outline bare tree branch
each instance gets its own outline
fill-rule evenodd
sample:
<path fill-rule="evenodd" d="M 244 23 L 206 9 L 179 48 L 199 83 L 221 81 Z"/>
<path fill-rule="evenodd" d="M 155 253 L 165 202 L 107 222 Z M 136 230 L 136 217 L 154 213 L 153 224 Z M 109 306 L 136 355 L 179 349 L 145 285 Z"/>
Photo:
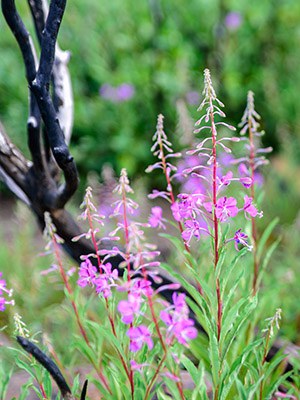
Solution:
<path fill-rule="evenodd" d="M 64 399 L 67 400 L 76 400 L 72 395 L 71 390 L 68 385 L 60 370 L 53 360 L 51 359 L 43 352 L 31 341 L 21 336 L 17 336 L 17 340 L 24 350 L 30 354 L 50 373 L 60 390 Z"/>

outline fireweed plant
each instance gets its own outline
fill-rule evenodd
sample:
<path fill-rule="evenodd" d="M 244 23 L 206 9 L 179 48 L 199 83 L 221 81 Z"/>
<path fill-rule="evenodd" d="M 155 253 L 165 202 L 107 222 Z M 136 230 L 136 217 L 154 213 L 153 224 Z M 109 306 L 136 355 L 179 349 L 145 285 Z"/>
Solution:
<path fill-rule="evenodd" d="M 97 388 L 101 399 L 165 399 L 171 397 L 175 399 L 246 399 L 295 398 L 296 388 L 286 380 L 291 373 L 283 373 L 280 366 L 285 356 L 280 353 L 269 361 L 268 354 L 279 325 L 281 310 L 274 310 L 274 316 L 265 320 L 266 312 L 261 304 L 259 285 L 269 259 L 277 244 L 265 248 L 275 223 L 271 223 L 259 238 L 255 221 L 264 216 L 258 204 L 258 190 L 261 179 L 259 168 L 268 162 L 263 155 L 271 149 L 259 148 L 259 115 L 255 112 L 253 92 L 249 92 L 239 135 L 233 135 L 235 128 L 225 122 L 222 102 L 218 99 L 212 83 L 210 72 L 205 69 L 203 99 L 198 109 L 201 114 L 193 132 L 202 138 L 183 155 L 174 152 L 163 126 L 163 116 L 159 114 L 151 151 L 158 160 L 146 169 L 149 174 L 161 169 L 166 181 L 166 190 L 154 190 L 148 197 L 154 201 L 159 197 L 165 200 L 170 209 L 172 220 L 165 218 L 163 208 L 153 205 L 147 222 L 137 220 L 139 204 L 135 201 L 126 170 L 122 170 L 113 194 L 114 200 L 109 208 L 106 204 L 104 217 L 94 204 L 91 187 L 87 188 L 80 217 L 87 226 L 85 233 L 73 239 L 75 242 L 82 236 L 91 241 L 94 251 L 90 254 L 83 254 L 77 277 L 65 269 L 60 253 L 61 240 L 57 235 L 49 215 L 45 214 L 47 247 L 54 254 L 56 262 L 50 273 L 59 272 L 71 310 L 70 316 L 78 333 L 70 341 L 70 349 L 80 353 L 94 368 L 88 379 Z M 168 262 L 161 262 L 159 248 L 148 242 L 146 233 L 154 230 L 174 245 L 174 250 Z M 0 279 L 0 302 L 1 312 L 10 302 L 6 298 L 11 292 L 6 289 L 6 281 Z M 51 397 L 51 385 L 38 381 L 37 394 L 43 399 Z M 176 283 L 160 286 L 162 269 L 171 275 Z M 108 259 L 117 255 L 122 261 L 119 269 L 114 269 Z M 76 377 L 72 391 L 76 399 L 80 395 L 79 382 Z M 103 225 L 110 226 L 113 221 L 114 229 L 102 238 Z M 164 290 L 173 291 L 172 302 L 164 300 Z M 240 153 L 236 159 L 233 155 L 233 149 Z M 179 168 L 175 165 L 175 159 L 180 159 Z M 177 191 L 179 181 L 181 190 Z"/>

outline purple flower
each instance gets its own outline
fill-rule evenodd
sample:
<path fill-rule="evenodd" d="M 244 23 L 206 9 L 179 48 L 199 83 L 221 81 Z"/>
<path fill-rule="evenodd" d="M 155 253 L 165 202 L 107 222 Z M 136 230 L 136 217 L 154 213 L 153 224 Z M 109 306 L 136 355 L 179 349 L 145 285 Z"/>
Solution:
<path fill-rule="evenodd" d="M 133 322 L 134 318 L 139 312 L 141 303 L 141 299 L 140 297 L 135 295 L 129 294 L 128 296 L 128 300 L 121 300 L 118 305 L 118 311 L 121 313 L 122 317 L 121 319 L 123 323 L 127 324 L 131 324 Z"/>
<path fill-rule="evenodd" d="M 142 325 L 141 325 L 137 327 L 132 327 L 127 331 L 127 335 L 130 339 L 130 349 L 132 352 L 136 352 L 141 349 L 144 344 L 146 344 L 150 350 L 153 348 L 153 342 L 149 330 L 146 326 Z"/>
<path fill-rule="evenodd" d="M 153 291 L 151 287 L 152 284 L 150 280 L 138 278 L 136 279 L 134 279 L 133 284 L 130 291 L 131 294 L 137 297 L 141 297 L 143 295 L 147 297 L 152 295 Z"/>
<path fill-rule="evenodd" d="M 192 325 L 194 325 L 194 321 L 190 319 L 183 319 L 175 323 L 174 327 L 173 332 L 179 343 L 180 343 L 186 346 L 188 341 L 196 338 L 198 333 L 196 328 Z"/>
<path fill-rule="evenodd" d="M 171 205 L 171 209 L 173 216 L 176 221 L 180 221 L 181 219 L 181 217 L 179 205 L 177 202 L 176 202 Z"/>
<path fill-rule="evenodd" d="M 5 298 L 0 296 L 0 311 L 4 311 L 5 310 L 5 306 L 6 302 Z"/>
<path fill-rule="evenodd" d="M 149 224 L 154 228 L 158 227 L 161 228 L 166 229 L 166 227 L 163 222 L 164 220 L 162 216 L 162 208 L 158 206 L 151 208 L 151 214 L 149 218 Z"/>
<path fill-rule="evenodd" d="M 198 105 L 200 101 L 200 94 L 196 91 L 188 91 L 190 92 L 186 93 L 186 99 L 188 104 L 193 105 Z"/>
<path fill-rule="evenodd" d="M 102 98 L 114 102 L 122 102 L 126 101 L 130 99 L 134 96 L 135 92 L 135 89 L 133 85 L 126 83 L 124 83 L 116 87 L 114 87 L 111 85 L 106 83 L 101 86 L 99 90 L 99 93 Z"/>
<path fill-rule="evenodd" d="M 97 269 L 96 267 L 92 265 L 91 261 L 87 258 L 85 261 L 81 263 L 79 271 L 79 278 L 77 282 L 77 283 L 80 287 L 84 287 L 88 285 L 93 285 L 96 277 Z"/>
<path fill-rule="evenodd" d="M 225 175 L 221 177 L 221 183 L 226 186 L 228 186 L 232 180 L 233 176 L 233 173 L 230 171 L 228 171 Z"/>
<path fill-rule="evenodd" d="M 243 246 L 248 248 L 249 252 L 250 251 L 252 250 L 252 246 L 247 243 L 248 236 L 243 232 L 242 232 L 240 228 L 237 232 L 236 230 L 233 240 L 235 241 L 235 248 L 238 252 L 239 250 L 238 244 L 239 246 L 239 244 L 243 245 Z"/>
<path fill-rule="evenodd" d="M 278 392 L 275 392 L 275 396 L 276 398 L 280 398 L 296 400 L 296 397 L 293 395 L 289 395 L 291 394 L 284 393 L 280 391 L 276 391 Z"/>
<path fill-rule="evenodd" d="M 218 199 L 216 205 L 216 216 L 221 222 L 225 222 L 230 217 L 235 217 L 238 213 L 239 210 L 236 205 L 237 203 L 236 199 L 232 197 L 227 198 L 226 196 Z"/>
<path fill-rule="evenodd" d="M 6 281 L 4 279 L 0 279 L 0 293 L 1 295 L 3 291 L 7 291 L 6 286 Z M 3 274 L 1 273 L 3 272 L 0 272 L 0 276 L 1 278 Z"/>
<path fill-rule="evenodd" d="M 180 382 L 180 378 L 174 374 L 168 371 L 166 371 L 166 372 L 161 375 L 163 375 L 167 377 L 173 381 L 176 382 Z"/>
<path fill-rule="evenodd" d="M 121 102 L 126 101 L 130 99 L 134 96 L 135 92 L 135 89 L 133 85 L 125 83 L 122 84 L 117 87 L 116 95 L 117 99 L 117 100 Z"/>
<path fill-rule="evenodd" d="M 148 367 L 151 365 L 147 363 L 143 363 L 139 364 L 134 360 L 130 360 L 131 369 L 134 371 L 137 371 L 142 372 L 142 368 L 147 366 Z"/>
<path fill-rule="evenodd" d="M 115 98 L 115 88 L 113 87 L 109 84 L 104 84 L 100 87 L 99 92 L 100 96 L 105 99 L 112 100 L 116 99 Z"/>
<path fill-rule="evenodd" d="M 240 26 L 242 22 L 242 18 L 243 19 L 240 13 L 238 12 L 229 12 L 225 17 L 225 25 L 228 29 L 233 31 L 238 29 Z"/>
<path fill-rule="evenodd" d="M 0 279 L 0 311 L 4 311 L 6 307 L 5 306 L 9 304 L 14 305 L 14 300 L 7 301 L 3 295 L 4 295 L 5 292 L 10 298 L 12 295 L 12 290 L 7 289 L 6 285 L 7 285 L 5 280 L 4 279 Z M 0 277 L 2 277 L 2 273 L 0 271 Z"/>
<path fill-rule="evenodd" d="M 193 237 L 194 237 L 198 240 L 200 239 L 201 233 L 201 229 L 202 229 L 198 221 L 194 219 L 192 219 L 184 221 L 185 230 L 182 233 L 182 237 L 185 241 L 188 246 L 190 242 L 192 238 Z"/>
<path fill-rule="evenodd" d="M 252 182 L 253 183 L 251 178 L 249 177 L 242 177 L 238 180 L 242 183 L 244 187 L 249 188 L 252 186 Z"/>
<path fill-rule="evenodd" d="M 172 300 L 176 311 L 179 312 L 181 312 L 184 308 L 185 312 L 187 310 L 187 306 L 185 300 L 186 295 L 184 293 L 180 293 L 174 292 L 172 296 Z"/>
<path fill-rule="evenodd" d="M 174 337 L 176 338 L 178 342 L 186 346 L 189 340 L 196 338 L 198 333 L 196 328 L 194 326 L 194 321 L 188 318 L 189 310 L 186 304 L 184 294 L 178 294 L 175 292 L 172 297 L 173 304 L 165 310 L 161 311 L 160 316 L 161 320 L 167 325 L 167 337 L 166 341 L 170 345 Z"/>
<path fill-rule="evenodd" d="M 248 219 L 247 214 L 254 218 L 254 217 L 259 216 L 260 218 L 263 216 L 262 212 L 258 212 L 257 208 L 252 204 L 252 198 L 245 195 L 244 198 L 244 204 L 243 208 L 245 213 L 246 218 Z"/>

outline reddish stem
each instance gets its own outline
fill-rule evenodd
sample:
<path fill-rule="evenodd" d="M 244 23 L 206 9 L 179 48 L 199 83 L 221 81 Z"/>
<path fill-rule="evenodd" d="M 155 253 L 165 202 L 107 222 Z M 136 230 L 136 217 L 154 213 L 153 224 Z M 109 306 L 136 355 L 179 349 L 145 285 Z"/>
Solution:
<path fill-rule="evenodd" d="M 166 161 L 163 149 L 163 146 L 161 141 L 159 141 L 160 151 L 163 169 L 163 171 L 165 175 L 167 183 L 167 189 L 169 193 L 171 202 L 172 205 L 176 204 L 175 203 L 175 198 L 169 174 L 167 171 L 167 168 Z M 183 229 L 182 224 L 179 220 L 177 223 L 179 228 L 181 239 L 182 237 Z M 197 281 L 196 283 L 198 290 L 201 295 L 203 295 L 203 290 L 199 282 Z M 190 254 L 190 249 L 189 247 L 184 240 L 183 240 L 186 251 Z M 192 268 L 192 266 L 189 260 L 188 261 L 189 263 Z"/>
<path fill-rule="evenodd" d="M 92 349 L 91 345 L 88 338 L 87 334 L 81 322 L 78 310 L 76 305 L 73 299 L 73 292 L 69 284 L 69 282 L 62 265 L 62 262 L 60 256 L 58 244 L 55 238 L 55 236 L 52 236 L 52 240 L 54 247 L 54 251 L 56 259 L 57 260 L 61 276 L 63 280 L 65 286 L 69 295 L 71 300 L 71 304 L 75 314 L 77 323 L 82 336 L 84 339 L 87 345 Z M 102 372 L 94 362 L 93 360 L 92 362 L 94 367 L 101 381 L 106 389 L 107 390 L 111 393 L 111 392 L 106 379 Z"/>
<path fill-rule="evenodd" d="M 257 232 L 256 221 L 254 217 L 251 217 L 252 234 L 253 252 L 253 269 L 254 267 L 253 276 L 253 283 L 252 285 L 253 295 L 255 295 L 257 291 L 257 285 L 259 270 L 259 265 L 257 255 Z M 251 175 L 252 182 L 251 189 L 251 196 L 253 201 L 255 201 L 255 188 L 254 184 L 255 162 L 255 151 L 254 136 L 252 130 L 252 125 L 251 120 L 252 119 L 248 118 L 248 129 L 249 133 L 250 151 L 249 163 Z"/>
<path fill-rule="evenodd" d="M 212 141 L 213 149 L 212 147 L 213 165 L 213 180 L 212 184 L 213 198 L 213 206 L 214 204 L 213 213 L 214 237 L 214 265 L 215 271 L 219 260 L 219 247 L 218 224 L 218 219 L 216 215 L 217 193 L 217 154 L 216 145 L 217 147 L 216 139 L 217 133 L 214 121 L 213 111 L 210 114 L 212 134 Z M 216 281 L 216 290 L 218 307 L 217 318 L 217 333 L 218 341 L 220 340 L 222 319 L 222 303 L 219 278 L 217 276 Z M 211 109 L 213 107 L 211 103 Z"/>
<path fill-rule="evenodd" d="M 88 208 L 87 213 L 89 226 L 91 233 L 91 237 L 95 252 L 97 256 L 98 268 L 101 274 L 102 271 L 103 273 L 102 263 L 101 259 L 99 255 L 99 251 L 96 239 L 94 232 L 94 229 L 92 219 L 90 212 Z M 131 372 L 128 368 L 124 359 L 120 352 L 117 350 L 120 359 L 126 374 L 129 380 L 131 388 L 132 396 L 134 392 L 134 390 L 133 377 Z M 108 317 L 112 332 L 116 339 L 117 335 L 116 331 L 113 317 L 110 312 L 108 300 L 109 299 L 105 298 L 105 304 Z M 123 203 L 123 207 L 125 210 L 125 206 Z"/>

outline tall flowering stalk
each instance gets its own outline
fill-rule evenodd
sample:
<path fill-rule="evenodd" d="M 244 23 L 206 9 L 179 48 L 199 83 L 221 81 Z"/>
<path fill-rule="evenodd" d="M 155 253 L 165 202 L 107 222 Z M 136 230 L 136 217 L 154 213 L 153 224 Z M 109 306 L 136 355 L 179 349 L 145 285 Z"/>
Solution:
<path fill-rule="evenodd" d="M 165 363 L 167 356 L 167 348 L 157 316 L 154 309 L 153 290 L 151 287 L 151 282 L 147 279 L 150 273 L 155 280 L 154 272 L 148 269 L 159 266 L 159 263 L 153 259 L 160 254 L 151 245 L 145 242 L 144 233 L 143 229 L 151 224 L 135 222 L 130 217 L 138 206 L 128 195 L 132 194 L 133 190 L 130 186 L 126 170 L 122 168 L 119 184 L 114 191 L 120 195 L 121 199 L 114 204 L 113 216 L 121 217 L 117 227 L 110 235 L 114 236 L 118 233 L 123 233 L 125 244 L 125 253 L 119 252 L 126 259 L 127 269 L 127 281 L 124 288 L 120 287 L 119 290 L 126 290 L 128 294 L 127 299 L 119 302 L 118 309 L 121 315 L 122 322 L 130 326 L 127 332 L 130 342 L 130 350 L 134 353 L 140 350 L 145 342 L 150 351 L 153 347 L 153 343 L 152 334 L 147 326 L 143 324 L 136 325 L 136 317 L 142 314 L 142 305 L 147 301 L 152 321 L 163 352 L 159 363 L 150 381 L 147 386 L 144 399 L 148 398 L 151 390 Z M 130 379 L 133 383 L 133 378 L 135 359 L 131 360 Z M 132 396 L 134 396 L 134 385 L 132 388 Z"/>
<path fill-rule="evenodd" d="M 211 79 L 209 69 L 204 70 L 204 90 L 203 92 L 204 98 L 197 111 L 205 109 L 205 113 L 196 123 L 197 129 L 193 132 L 198 133 L 204 130 L 209 130 L 210 136 L 204 139 L 201 143 L 196 146 L 196 149 L 189 152 L 191 154 L 197 154 L 202 158 L 207 159 L 206 165 L 199 165 L 185 172 L 195 174 L 209 183 L 212 182 L 207 194 L 200 194 L 196 199 L 196 203 L 205 207 L 201 212 L 205 218 L 205 209 L 207 211 L 212 214 L 212 234 L 214 246 L 214 269 L 216 270 L 219 260 L 220 243 L 219 240 L 219 226 L 220 222 L 224 222 L 230 217 L 234 217 L 238 211 L 235 198 L 217 197 L 221 186 L 228 185 L 232 179 L 232 174 L 231 172 L 220 179 L 218 175 L 218 167 L 219 169 L 217 154 L 218 146 L 229 153 L 229 149 L 223 144 L 223 140 L 235 141 L 235 138 L 228 138 L 218 139 L 217 126 L 222 125 L 232 130 L 236 129 L 223 122 L 216 122 L 215 117 L 217 116 L 222 118 L 226 116 L 220 107 L 224 107 L 223 103 L 217 98 Z M 217 312 L 217 337 L 220 341 L 222 318 L 222 303 L 219 276 L 216 276 L 216 289 L 218 309 Z M 200 237 L 200 232 L 208 229 L 196 223 Z M 190 222 L 185 222 L 186 230 L 185 237 L 187 237 L 188 230 L 191 226 Z M 201 169 L 208 171 L 208 178 L 201 173 Z M 197 207 L 193 209 L 193 213 L 198 213 L 200 209 Z M 201 126 L 204 120 L 205 125 Z"/>
<path fill-rule="evenodd" d="M 162 114 L 159 114 L 157 120 L 156 131 L 152 139 L 154 142 L 151 151 L 155 157 L 157 157 L 159 161 L 148 167 L 146 170 L 147 174 L 155 169 L 161 169 L 165 175 L 167 186 L 165 191 L 154 190 L 149 196 L 150 199 L 161 197 L 167 200 L 171 205 L 172 214 L 178 225 L 179 230 L 184 243 L 185 249 L 190 254 L 190 248 L 183 236 L 184 229 L 179 217 L 177 219 L 178 209 L 178 204 L 175 197 L 172 184 L 173 177 L 176 177 L 177 167 L 171 163 L 170 159 L 181 157 L 181 153 L 173 153 L 172 144 L 169 140 L 164 130 L 163 121 L 164 118 Z M 204 294 L 202 288 L 199 282 L 196 283 L 200 294 Z M 163 211 L 158 211 L 158 207 L 156 207 L 151 210 L 157 210 L 156 214 Z M 162 218 L 156 218 L 156 221 L 162 221 Z M 189 264 L 190 260 L 188 260 Z"/>
<path fill-rule="evenodd" d="M 59 245 L 63 243 L 63 240 L 57 235 L 55 226 L 53 225 L 50 214 L 46 211 L 44 216 L 45 220 L 45 227 L 44 234 L 48 242 L 46 246 L 46 251 L 52 249 L 55 257 L 62 280 L 70 298 L 71 303 L 76 319 L 77 324 L 80 332 L 84 340 L 88 347 L 92 350 L 92 347 L 89 340 L 87 333 L 83 324 L 81 320 L 77 306 L 74 300 L 74 295 L 73 290 L 69 282 L 68 276 L 64 269 L 60 253 Z M 102 383 L 107 390 L 109 390 L 106 379 L 101 370 L 95 363 L 93 365 Z"/>
<path fill-rule="evenodd" d="M 254 203 L 256 199 L 255 187 L 258 167 L 268 163 L 268 161 L 263 154 L 268 153 L 272 151 L 272 147 L 262 148 L 259 147 L 260 141 L 260 137 L 265 133 L 259 130 L 260 125 L 258 121 L 261 119 L 260 115 L 255 111 L 254 102 L 254 93 L 249 90 L 247 97 L 247 105 L 240 124 L 241 129 L 240 133 L 242 136 L 248 134 L 248 138 L 246 148 L 247 153 L 248 151 L 248 156 L 242 158 L 236 161 L 241 162 L 239 169 L 242 176 L 247 176 L 251 177 L 252 183 L 250 187 L 251 198 Z M 254 295 L 257 291 L 257 286 L 259 270 L 259 262 L 257 254 L 257 229 L 255 217 L 251 217 L 251 231 L 253 250 L 253 260 L 254 264 L 253 273 L 253 282 L 252 287 Z"/>
<path fill-rule="evenodd" d="M 217 129 L 221 126 L 233 131 L 236 129 L 221 120 L 225 115 L 222 109 L 224 105 L 217 97 L 211 81 L 210 73 L 207 68 L 204 72 L 204 98 L 197 111 L 205 111 L 196 124 L 195 134 L 208 130 L 209 135 L 196 145 L 194 149 L 188 151 L 187 155 L 198 158 L 198 163 L 194 161 L 192 165 L 182 171 L 182 175 L 192 179 L 197 178 L 200 183 L 198 189 L 193 193 L 182 193 L 178 195 L 177 209 L 175 216 L 179 221 L 183 221 L 184 229 L 182 233 L 185 243 L 189 246 L 193 238 L 200 240 L 201 236 L 210 235 L 213 241 L 214 268 L 217 272 L 221 248 L 229 242 L 234 241 L 236 249 L 241 245 L 251 250 L 253 248 L 247 243 L 248 236 L 240 229 L 236 230 L 233 236 L 222 243 L 220 234 L 224 223 L 228 223 L 241 212 L 247 217 L 261 216 L 249 196 L 244 195 L 244 203 L 242 207 L 238 207 L 238 200 L 234 197 L 229 197 L 222 194 L 233 181 L 239 182 L 244 187 L 249 188 L 252 183 L 252 178 L 248 176 L 235 177 L 231 170 L 225 170 L 228 166 L 224 161 L 224 155 L 231 155 L 231 151 L 226 142 L 238 142 L 241 138 L 233 137 L 219 137 Z M 217 318 L 217 337 L 220 341 L 222 322 L 222 301 L 219 274 L 216 274 Z"/>
<path fill-rule="evenodd" d="M 155 157 L 157 157 L 159 161 L 149 166 L 146 170 L 147 174 L 155 169 L 162 169 L 166 179 L 167 186 L 165 191 L 160 191 L 154 190 L 152 194 L 149 195 L 149 198 L 153 199 L 157 197 L 161 197 L 167 200 L 171 205 L 172 210 L 176 205 L 176 201 L 173 189 L 172 182 L 174 175 L 177 171 L 177 167 L 172 164 L 170 160 L 173 158 L 177 158 L 181 157 L 181 153 L 174 153 L 172 148 L 172 144 L 169 140 L 164 130 L 163 122 L 164 118 L 163 114 L 159 114 L 157 120 L 156 131 L 152 139 L 154 143 L 151 149 L 151 151 Z M 182 234 L 183 228 L 181 222 L 177 220 L 179 229 Z M 185 250 L 189 250 L 187 245 Z"/>
<path fill-rule="evenodd" d="M 260 370 L 260 376 L 263 376 L 264 372 L 264 367 L 267 360 L 267 356 L 270 346 L 270 342 L 273 336 L 274 336 L 274 332 L 275 326 L 278 330 L 280 329 L 279 322 L 281 318 L 281 315 L 282 311 L 279 307 L 276 311 L 274 316 L 267 319 L 267 327 L 262 331 L 265 335 L 265 339 L 264 343 L 263 352 Z M 262 379 L 261 381 L 259 391 L 259 400 L 263 400 L 263 393 L 264 383 Z"/>
<path fill-rule="evenodd" d="M 166 376 L 175 381 L 181 398 L 184 399 L 182 386 L 180 378 L 175 374 L 173 366 L 165 372 L 166 366 L 170 351 L 169 347 L 179 343 L 187 346 L 189 341 L 198 335 L 193 321 L 189 317 L 189 310 L 185 302 L 185 295 L 178 295 L 174 292 L 172 305 L 163 303 L 165 307 L 159 316 L 155 310 L 155 303 L 163 304 L 154 295 L 164 290 L 175 290 L 179 288 L 180 284 L 173 284 L 162 286 L 155 292 L 151 283 L 157 279 L 155 269 L 161 264 L 154 259 L 159 255 L 154 246 L 145 242 L 144 228 L 152 226 L 157 227 L 164 223 L 160 211 L 154 207 L 148 223 L 135 222 L 132 218 L 139 205 L 130 198 L 132 192 L 126 170 L 122 169 L 119 182 L 114 191 L 120 198 L 112 204 L 112 212 L 109 216 L 117 220 L 117 227 L 109 234 L 109 238 L 114 241 L 119 240 L 124 243 L 124 249 L 114 246 L 110 249 L 95 249 L 101 263 L 101 267 L 95 268 L 89 259 L 96 256 L 91 254 L 84 257 L 84 261 L 80 267 L 78 285 L 83 287 L 89 285 L 94 286 L 99 296 L 105 299 L 106 305 L 113 294 L 112 289 L 128 293 L 126 298 L 120 301 L 117 306 L 121 323 L 128 326 L 126 334 L 129 339 L 129 361 L 117 350 L 129 382 L 132 399 L 135 395 L 134 376 L 136 372 L 141 373 L 144 364 L 138 364 L 135 356 L 145 345 L 150 352 L 154 346 L 154 339 L 159 341 L 162 351 L 158 364 L 149 368 L 155 368 L 146 385 L 144 399 L 149 398 L 152 388 L 159 376 Z M 125 281 L 119 278 L 116 270 L 111 270 L 109 263 L 105 263 L 106 258 L 117 254 L 123 256 L 126 273 Z M 91 224 L 87 234 L 91 239 L 95 230 Z M 88 217 L 90 211 L 88 209 L 83 212 L 85 218 L 92 222 L 93 218 Z M 83 204 L 90 209 L 90 194 Z M 145 324 L 149 320 L 153 326 L 153 330 Z M 116 328 L 112 327 L 114 336 L 118 339 Z M 141 316 L 146 321 L 141 323 Z"/>

